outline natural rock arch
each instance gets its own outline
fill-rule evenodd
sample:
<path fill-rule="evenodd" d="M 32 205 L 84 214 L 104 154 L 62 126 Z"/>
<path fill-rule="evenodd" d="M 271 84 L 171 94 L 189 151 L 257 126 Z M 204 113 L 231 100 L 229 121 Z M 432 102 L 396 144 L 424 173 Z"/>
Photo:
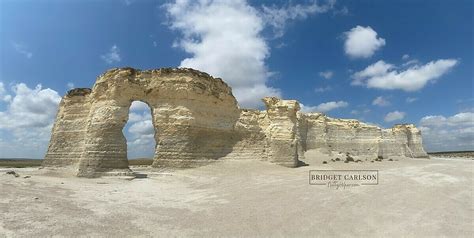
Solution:
<path fill-rule="evenodd" d="M 100 76 L 92 89 L 72 89 L 62 100 L 44 165 L 76 165 L 78 176 L 88 176 L 116 169 L 128 169 L 126 142 L 122 130 L 128 119 L 130 104 L 134 101 L 142 101 L 149 105 L 152 115 L 152 121 L 155 128 L 155 136 L 156 146 L 153 167 L 163 166 L 190 167 L 222 157 L 231 152 L 234 142 L 232 134 L 240 113 L 230 88 L 221 79 L 215 79 L 204 73 L 189 69 L 166 69 L 141 71 L 130 68 L 111 70 Z"/>

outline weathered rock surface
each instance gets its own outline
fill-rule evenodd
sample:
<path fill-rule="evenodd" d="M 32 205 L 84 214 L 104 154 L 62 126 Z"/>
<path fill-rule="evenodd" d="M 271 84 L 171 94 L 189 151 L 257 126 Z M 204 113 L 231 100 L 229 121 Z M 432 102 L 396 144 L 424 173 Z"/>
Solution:
<path fill-rule="evenodd" d="M 396 125 L 392 128 L 388 129 L 384 129 L 355 120 L 351 119 L 337 119 L 328 117 L 321 113 L 310 113 L 303 116 L 306 124 L 306 130 L 302 130 L 302 134 L 306 133 L 305 150 L 318 149 L 328 153 L 336 152 L 349 153 L 353 155 L 365 157 L 373 159 L 380 156 L 384 158 L 394 157 L 425 158 L 429 157 L 422 147 L 421 132 L 412 124 L 406 124 Z"/>
<path fill-rule="evenodd" d="M 420 131 L 413 125 L 398 125 L 390 129 L 383 129 L 354 120 L 334 119 L 319 113 L 301 114 L 299 103 L 294 100 L 283 100 L 272 97 L 263 98 L 267 110 L 262 111 L 239 108 L 230 87 L 221 80 L 192 69 L 165 69 L 141 71 L 131 68 L 111 69 L 99 77 L 92 89 L 74 89 L 68 92 L 61 101 L 48 150 L 43 165 L 47 167 L 66 167 L 73 168 L 77 176 L 93 177 L 112 171 L 126 172 L 128 168 L 126 139 L 121 131 L 128 120 L 129 108 L 133 101 L 142 101 L 150 105 L 155 133 L 156 146 L 153 167 L 193 167 L 209 163 L 219 158 L 236 159 L 259 159 L 294 168 L 306 150 L 319 149 L 328 153 L 341 152 L 362 156 L 375 157 L 379 156 L 428 157 L 422 147 Z"/>
<path fill-rule="evenodd" d="M 273 97 L 267 97 L 263 99 L 267 109 L 267 117 L 270 122 L 268 126 L 265 130 L 268 146 L 268 156 L 273 162 L 290 167 L 296 167 L 298 160 L 298 145 L 299 145 L 297 136 L 297 113 L 300 109 L 299 103 L 294 100 L 283 100 Z"/>
<path fill-rule="evenodd" d="M 52 138 L 44 161 L 44 166 L 56 166 L 73 165 L 79 176 L 92 177 L 114 169 L 124 170 L 128 169 L 126 140 L 122 131 L 128 119 L 130 104 L 136 100 L 142 101 L 150 105 L 155 131 L 156 148 L 154 166 L 192 167 L 224 156 L 232 151 L 234 141 L 233 136 L 234 126 L 239 117 L 240 113 L 230 88 L 222 80 L 213 78 L 207 74 L 190 69 L 166 69 L 141 71 L 130 68 L 109 70 L 98 78 L 92 90 L 72 90 L 63 98 L 52 133 Z"/>

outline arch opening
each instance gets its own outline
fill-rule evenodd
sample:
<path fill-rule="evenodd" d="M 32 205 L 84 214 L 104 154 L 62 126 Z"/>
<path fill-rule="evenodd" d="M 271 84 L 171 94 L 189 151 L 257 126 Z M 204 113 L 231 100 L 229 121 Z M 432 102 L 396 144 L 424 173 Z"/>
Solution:
<path fill-rule="evenodd" d="M 122 130 L 127 143 L 127 158 L 130 166 L 137 165 L 152 165 L 156 147 L 155 135 L 156 133 L 153 123 L 152 110 L 147 103 L 140 101 L 133 101 L 129 109 L 128 119 Z"/>

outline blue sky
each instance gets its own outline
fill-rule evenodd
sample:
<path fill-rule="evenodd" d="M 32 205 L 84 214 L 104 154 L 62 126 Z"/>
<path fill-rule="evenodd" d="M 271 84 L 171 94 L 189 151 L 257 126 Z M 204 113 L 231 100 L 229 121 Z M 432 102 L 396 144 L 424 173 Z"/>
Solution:
<path fill-rule="evenodd" d="M 59 100 L 70 87 L 92 87 L 96 77 L 109 68 L 127 66 L 144 69 L 183 66 L 196 68 L 222 78 L 233 87 L 234 93 L 242 107 L 262 107 L 259 98 L 269 95 L 300 100 L 305 111 L 322 111 L 333 117 L 354 118 L 389 128 L 396 123 L 414 123 L 422 129 L 426 149 L 430 151 L 449 150 L 474 150 L 473 49 L 473 2 L 468 0 L 462 1 L 289 1 L 189 1 L 85 1 L 11 1 L 1 0 L 0 5 L 0 157 L 28 157 L 41 158 L 44 154 Z M 149 156 L 153 146 L 147 113 L 139 105 L 132 109 L 133 119 L 124 130 L 129 140 L 130 157 Z"/>

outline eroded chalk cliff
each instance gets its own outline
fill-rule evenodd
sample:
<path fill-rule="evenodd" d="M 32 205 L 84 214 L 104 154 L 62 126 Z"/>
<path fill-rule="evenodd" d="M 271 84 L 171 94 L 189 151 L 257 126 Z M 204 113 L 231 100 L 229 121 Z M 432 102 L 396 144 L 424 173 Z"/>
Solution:
<path fill-rule="evenodd" d="M 371 158 L 383 157 L 384 158 L 397 157 L 420 158 L 427 158 L 428 156 L 422 147 L 421 132 L 412 124 L 406 124 L 396 125 L 392 128 L 388 129 L 384 129 L 355 120 L 351 119 L 337 119 L 329 117 L 321 113 L 309 113 L 300 117 L 302 121 L 306 124 L 306 128 L 302 128 L 301 133 L 306 136 L 305 144 L 306 142 L 305 150 L 318 149 L 325 153 L 338 152 L 349 153 L 353 155 Z"/>
<path fill-rule="evenodd" d="M 52 133 L 51 139 L 43 165 L 47 167 L 68 167 L 73 169 L 75 175 L 89 177 L 99 176 L 110 171 L 128 171 L 128 166 L 126 141 L 122 131 L 127 121 L 131 103 L 138 100 L 146 103 L 151 107 L 156 144 L 153 167 L 193 167 L 209 163 L 221 158 L 232 159 L 259 159 L 294 168 L 307 150 L 317 149 L 327 153 L 338 152 L 350 153 L 354 155 L 372 157 L 382 156 L 387 158 L 393 156 L 416 158 L 427 156 L 422 147 L 420 131 L 413 125 L 397 125 L 390 129 L 383 129 L 354 120 L 338 119 L 331 118 L 319 113 L 301 114 L 299 103 L 294 100 L 283 100 L 273 97 L 263 98 L 266 107 L 264 111 L 239 108 L 230 87 L 219 78 L 214 78 L 205 73 L 191 69 L 173 69 L 169 68 L 143 71 L 131 68 L 111 69 L 100 76 L 92 89 L 72 89 L 62 99 Z"/>

